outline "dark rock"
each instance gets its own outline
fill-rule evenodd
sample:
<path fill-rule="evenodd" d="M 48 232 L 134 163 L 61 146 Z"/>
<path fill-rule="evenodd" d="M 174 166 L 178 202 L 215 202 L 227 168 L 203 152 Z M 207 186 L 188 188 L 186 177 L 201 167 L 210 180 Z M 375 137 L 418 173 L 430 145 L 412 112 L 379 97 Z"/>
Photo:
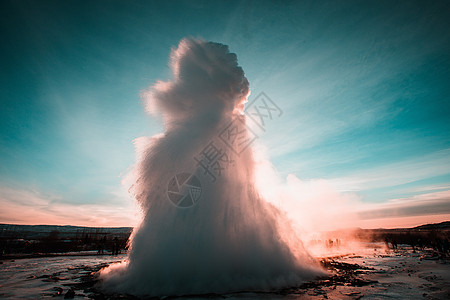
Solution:
<path fill-rule="evenodd" d="M 65 295 L 64 298 L 67 299 L 71 299 L 75 297 L 75 291 L 73 289 L 69 289 Z"/>

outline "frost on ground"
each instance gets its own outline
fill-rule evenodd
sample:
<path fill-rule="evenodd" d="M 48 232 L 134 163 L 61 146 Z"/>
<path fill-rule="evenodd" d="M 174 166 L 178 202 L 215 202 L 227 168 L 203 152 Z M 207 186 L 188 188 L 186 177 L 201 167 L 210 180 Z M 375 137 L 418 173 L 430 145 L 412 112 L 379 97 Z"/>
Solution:
<path fill-rule="evenodd" d="M 0 299 L 12 299 L 23 298 L 34 299 L 58 296 L 69 298 L 88 298 L 95 293 L 87 291 L 95 284 L 94 275 L 100 268 L 124 259 L 125 255 L 112 256 L 108 255 L 95 256 L 91 255 L 82 257 L 78 256 L 63 255 L 56 257 L 47 257 L 7 260 L 0 261 Z"/>
<path fill-rule="evenodd" d="M 433 257 L 431 250 L 416 251 L 406 247 L 395 251 L 372 250 L 361 253 L 329 257 L 321 259 L 322 266 L 329 271 L 329 276 L 305 283 L 299 286 L 281 290 L 268 291 L 243 291 L 222 295 L 209 294 L 205 295 L 189 295 L 170 298 L 191 299 L 207 298 L 212 299 L 450 299 L 450 260 Z M 97 271 L 110 264 L 125 259 L 123 256 L 61 257 L 22 259 L 0 262 L 0 298 L 28 298 L 32 299 L 52 297 L 106 299 L 137 299 L 133 296 L 113 294 L 104 294 L 95 286 L 98 281 Z"/>

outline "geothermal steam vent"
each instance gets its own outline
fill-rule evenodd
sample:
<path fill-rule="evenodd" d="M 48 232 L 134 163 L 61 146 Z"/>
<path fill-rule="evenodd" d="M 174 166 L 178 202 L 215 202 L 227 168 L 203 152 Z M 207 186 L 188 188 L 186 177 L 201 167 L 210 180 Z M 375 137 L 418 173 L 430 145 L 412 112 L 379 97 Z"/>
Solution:
<path fill-rule="evenodd" d="M 254 169 L 253 150 L 247 141 L 250 136 L 243 111 L 249 91 L 249 83 L 237 61 L 236 55 L 229 52 L 228 47 L 222 44 L 191 39 L 183 39 L 171 53 L 170 64 L 174 79 L 167 82 L 158 82 L 145 94 L 147 112 L 163 117 L 165 133 L 149 138 L 140 138 L 136 140 L 138 160 L 131 175 L 133 179 L 131 188 L 143 211 L 141 223 L 134 231 L 130 241 L 131 248 L 127 262 L 105 268 L 101 274 L 104 288 L 111 291 L 150 296 L 197 294 L 214 292 L 219 293 L 247 290 L 265 290 L 296 285 L 317 274 L 316 265 L 293 234 L 280 212 L 260 196 L 254 185 Z M 220 169 L 209 166 L 204 158 L 214 155 L 220 155 Z"/>

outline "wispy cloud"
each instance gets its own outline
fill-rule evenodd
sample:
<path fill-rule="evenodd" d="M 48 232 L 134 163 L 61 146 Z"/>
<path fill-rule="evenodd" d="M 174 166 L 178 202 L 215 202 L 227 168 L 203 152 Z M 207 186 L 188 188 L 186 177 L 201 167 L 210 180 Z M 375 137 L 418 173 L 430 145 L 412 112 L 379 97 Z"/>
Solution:
<path fill-rule="evenodd" d="M 446 214 L 450 214 L 450 190 L 438 192 L 423 194 L 407 198 L 393 199 L 383 203 L 371 204 L 364 204 L 358 215 L 363 219 L 367 219 L 390 218 L 394 217 L 417 216 L 433 215 Z"/>
<path fill-rule="evenodd" d="M 450 161 L 448 158 L 450 154 L 450 149 L 438 151 L 425 156 L 409 159 L 364 170 L 360 170 L 339 178 L 329 179 L 340 191 L 361 191 L 396 186 L 421 180 L 427 178 L 447 174 L 450 172 Z"/>
<path fill-rule="evenodd" d="M 450 183 L 445 183 L 447 184 L 442 184 L 428 185 L 410 188 L 407 188 L 399 190 L 401 192 L 419 193 L 430 192 L 434 192 L 438 191 L 449 190 L 450 188 Z"/>
<path fill-rule="evenodd" d="M 46 194 L 34 189 L 23 189 L 0 186 L 0 205 L 2 208 L 0 211 L 0 223 L 28 224 L 42 224 L 59 225 L 63 224 L 87 226 L 132 226 L 136 224 L 138 216 L 137 210 L 132 203 L 124 198 L 121 204 L 114 203 L 108 204 L 71 204 L 62 202 L 62 197 L 58 195 Z"/>

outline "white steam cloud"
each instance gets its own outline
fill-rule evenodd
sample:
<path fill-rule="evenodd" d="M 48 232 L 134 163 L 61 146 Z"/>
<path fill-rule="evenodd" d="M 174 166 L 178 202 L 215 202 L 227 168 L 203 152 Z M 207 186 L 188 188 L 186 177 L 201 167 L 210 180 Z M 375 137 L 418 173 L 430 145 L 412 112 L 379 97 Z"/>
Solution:
<path fill-rule="evenodd" d="M 227 149 L 227 145 L 217 138 L 230 122 L 237 125 L 237 130 L 247 136 L 246 120 L 242 112 L 249 93 L 249 84 L 237 62 L 237 58 L 225 45 L 193 39 L 183 39 L 177 48 L 172 51 L 170 63 L 174 78 L 167 82 L 158 82 L 145 94 L 146 108 L 149 112 L 164 116 L 165 133 L 151 138 L 137 139 L 138 161 L 130 176 L 131 188 L 142 209 L 143 215 L 141 223 L 135 230 L 130 241 L 131 248 L 128 259 L 124 264 L 114 265 L 102 271 L 103 287 L 108 290 L 144 296 L 180 295 L 206 293 L 222 293 L 246 290 L 266 290 L 296 285 L 315 276 L 321 272 L 316 263 L 304 249 L 302 243 L 293 232 L 287 219 L 274 205 L 263 199 L 256 185 L 255 163 L 253 149 L 249 146 L 238 155 L 227 150 L 228 158 L 234 162 L 222 170 L 216 181 L 212 182 L 203 169 L 194 158 L 213 140 L 220 149 Z M 169 201 L 167 194 L 168 184 L 175 174 L 192 173 L 201 181 L 202 191 L 201 197 L 192 208 L 179 208 Z"/>

